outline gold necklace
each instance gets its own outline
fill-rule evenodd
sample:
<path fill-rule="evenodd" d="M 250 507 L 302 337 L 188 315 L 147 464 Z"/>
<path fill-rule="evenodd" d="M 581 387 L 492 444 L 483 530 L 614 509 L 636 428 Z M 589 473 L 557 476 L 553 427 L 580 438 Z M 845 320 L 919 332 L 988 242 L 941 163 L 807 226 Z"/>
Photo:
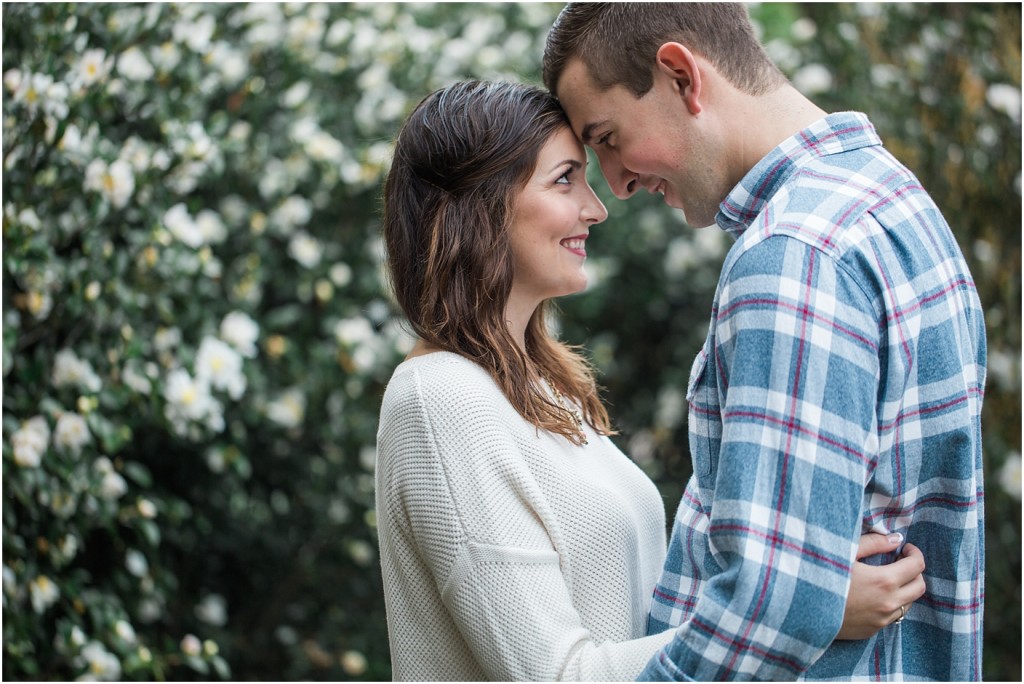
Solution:
<path fill-rule="evenodd" d="M 583 420 L 580 411 L 568 403 L 552 381 L 545 377 L 545 379 L 561 408 L 569 414 L 576 426 L 579 436 L 582 445 L 587 445 L 588 441 L 583 426 Z"/>

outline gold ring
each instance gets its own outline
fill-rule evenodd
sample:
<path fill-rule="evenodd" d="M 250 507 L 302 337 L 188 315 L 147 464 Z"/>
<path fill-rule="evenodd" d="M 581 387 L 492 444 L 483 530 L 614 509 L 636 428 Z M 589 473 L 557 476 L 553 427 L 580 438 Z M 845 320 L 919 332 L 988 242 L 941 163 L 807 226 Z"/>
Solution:
<path fill-rule="evenodd" d="M 902 604 L 900 607 L 901 614 L 900 617 L 896 620 L 895 620 L 893 624 L 899 624 L 905 619 L 907 612 L 904 606 Z"/>

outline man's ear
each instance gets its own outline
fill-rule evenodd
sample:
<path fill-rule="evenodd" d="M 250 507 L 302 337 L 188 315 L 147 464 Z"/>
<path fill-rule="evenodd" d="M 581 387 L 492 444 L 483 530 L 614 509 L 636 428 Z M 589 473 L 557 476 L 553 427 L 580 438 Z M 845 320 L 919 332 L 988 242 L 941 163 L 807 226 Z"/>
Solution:
<path fill-rule="evenodd" d="M 679 95 L 690 113 L 697 116 L 702 110 L 702 84 L 700 67 L 697 60 L 689 49 L 681 44 L 673 42 L 667 42 L 660 47 L 656 55 L 656 68 L 658 72 L 667 76 L 671 79 Z"/>

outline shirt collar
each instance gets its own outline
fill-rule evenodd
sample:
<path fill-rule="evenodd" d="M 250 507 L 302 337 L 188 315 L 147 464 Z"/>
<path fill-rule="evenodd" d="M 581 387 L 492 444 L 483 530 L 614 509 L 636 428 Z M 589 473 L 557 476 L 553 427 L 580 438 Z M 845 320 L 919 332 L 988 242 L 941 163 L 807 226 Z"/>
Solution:
<path fill-rule="evenodd" d="M 735 238 L 739 237 L 761 212 L 764 206 L 797 168 L 811 160 L 837 153 L 882 144 L 881 140 L 866 115 L 858 112 L 841 112 L 824 117 L 780 144 L 751 169 L 720 205 L 715 223 Z"/>

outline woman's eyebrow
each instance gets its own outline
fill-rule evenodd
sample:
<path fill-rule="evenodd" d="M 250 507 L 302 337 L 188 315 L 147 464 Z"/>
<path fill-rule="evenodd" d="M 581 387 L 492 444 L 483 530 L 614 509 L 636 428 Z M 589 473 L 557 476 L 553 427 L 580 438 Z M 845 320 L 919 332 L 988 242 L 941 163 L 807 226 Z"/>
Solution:
<path fill-rule="evenodd" d="M 551 167 L 552 171 L 562 166 L 567 164 L 571 166 L 575 169 L 580 169 L 584 167 L 586 163 L 574 158 L 569 158 L 558 162 Z"/>

